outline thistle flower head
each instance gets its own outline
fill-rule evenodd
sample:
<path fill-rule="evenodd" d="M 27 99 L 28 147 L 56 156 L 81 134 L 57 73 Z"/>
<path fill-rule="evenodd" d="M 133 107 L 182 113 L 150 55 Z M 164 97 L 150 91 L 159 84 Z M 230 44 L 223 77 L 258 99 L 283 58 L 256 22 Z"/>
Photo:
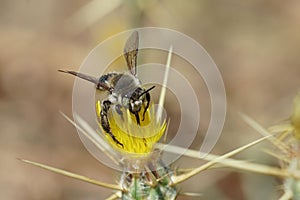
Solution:
<path fill-rule="evenodd" d="M 156 121 L 156 110 L 154 104 L 151 104 L 144 114 L 145 106 L 142 106 L 142 110 L 138 113 L 140 120 L 141 118 L 140 124 L 137 123 L 136 118 L 128 109 L 121 107 L 119 112 L 113 107 L 108 114 L 108 118 L 110 125 L 111 130 L 113 134 L 118 141 L 124 145 L 122 146 L 117 143 L 106 133 L 106 138 L 109 144 L 117 151 L 123 154 L 126 154 L 136 158 L 145 156 L 152 152 L 154 144 L 158 142 L 164 133 L 166 129 L 166 120 L 164 119 L 160 121 Z M 96 110 L 98 118 L 100 118 L 101 107 L 99 101 L 97 101 L 96 106 Z M 118 113 L 121 111 L 122 114 Z"/>

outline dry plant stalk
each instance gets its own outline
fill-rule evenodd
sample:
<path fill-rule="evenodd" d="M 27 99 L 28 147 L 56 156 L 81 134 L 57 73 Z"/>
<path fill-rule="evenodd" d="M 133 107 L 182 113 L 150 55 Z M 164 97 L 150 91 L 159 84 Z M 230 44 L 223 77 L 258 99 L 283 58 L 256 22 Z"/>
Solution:
<path fill-rule="evenodd" d="M 270 127 L 269 130 L 273 133 L 279 133 L 278 137 L 271 140 L 272 143 L 276 149 L 277 155 L 281 155 L 276 157 L 279 161 L 282 170 L 286 170 L 292 173 L 296 174 L 300 174 L 300 92 L 294 99 L 294 103 L 292 113 L 288 120 L 286 120 L 281 124 Z M 283 194 L 280 198 L 280 200 L 290 200 L 288 199 L 296 200 L 300 200 L 300 181 L 299 177 L 290 176 L 283 179 Z"/>

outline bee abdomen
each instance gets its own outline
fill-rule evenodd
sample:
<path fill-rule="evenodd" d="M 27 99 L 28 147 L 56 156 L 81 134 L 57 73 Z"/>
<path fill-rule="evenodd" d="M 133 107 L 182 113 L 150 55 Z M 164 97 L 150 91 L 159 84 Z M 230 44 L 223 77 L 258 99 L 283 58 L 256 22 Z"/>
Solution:
<path fill-rule="evenodd" d="M 108 73 L 103 75 L 99 78 L 99 83 L 105 83 L 103 84 L 107 85 L 110 89 L 112 85 L 111 82 L 112 78 L 117 76 L 119 73 L 114 72 L 110 72 L 112 73 Z M 105 89 L 100 86 L 99 87 L 97 86 L 98 89 L 103 90 Z"/>

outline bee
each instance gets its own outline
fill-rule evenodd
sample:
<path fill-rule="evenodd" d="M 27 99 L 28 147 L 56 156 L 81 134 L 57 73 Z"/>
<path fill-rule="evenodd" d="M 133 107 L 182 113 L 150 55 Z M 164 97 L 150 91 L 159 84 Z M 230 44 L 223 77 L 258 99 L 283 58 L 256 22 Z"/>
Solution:
<path fill-rule="evenodd" d="M 123 147 L 123 144 L 116 138 L 111 129 L 108 117 L 108 113 L 111 107 L 114 105 L 116 110 L 119 115 L 123 115 L 121 108 L 128 109 L 135 117 L 137 124 L 140 125 L 142 119 L 144 120 L 146 111 L 149 107 L 150 101 L 150 95 L 149 91 L 153 89 L 156 86 L 153 86 L 148 89 L 143 88 L 141 82 L 137 77 L 137 58 L 139 42 L 139 34 L 135 30 L 127 40 L 124 49 L 124 57 L 126 61 L 129 72 L 111 72 L 103 75 L 99 78 L 97 78 L 81 73 L 73 71 L 63 70 L 58 70 L 58 71 L 70 74 L 91 82 L 95 84 L 97 90 L 104 91 L 108 91 L 108 97 L 101 102 L 101 108 L 99 120 L 102 128 L 112 139 L 115 143 Z M 141 120 L 139 113 L 144 105 L 144 107 Z"/>

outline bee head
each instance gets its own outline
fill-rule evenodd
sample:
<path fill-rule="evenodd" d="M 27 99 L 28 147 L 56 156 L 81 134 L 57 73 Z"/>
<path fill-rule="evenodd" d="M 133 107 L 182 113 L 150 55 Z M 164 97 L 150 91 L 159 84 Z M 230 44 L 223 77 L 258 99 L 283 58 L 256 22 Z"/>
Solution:
<path fill-rule="evenodd" d="M 129 110 L 133 113 L 139 112 L 141 109 L 143 101 L 143 95 L 140 94 L 143 94 L 144 90 L 141 88 L 137 88 L 132 94 L 129 101 Z"/>
<path fill-rule="evenodd" d="M 139 112 L 141 110 L 142 104 L 142 100 L 140 99 L 136 100 L 132 100 L 131 98 L 130 102 L 130 106 L 129 104 L 130 110 L 134 113 Z"/>
<path fill-rule="evenodd" d="M 138 112 L 140 111 L 143 104 L 145 98 L 145 94 L 147 93 L 155 87 L 156 86 L 152 86 L 152 87 L 146 90 L 141 88 L 137 88 L 133 93 L 131 96 L 129 103 L 129 110 L 134 113 Z"/>

